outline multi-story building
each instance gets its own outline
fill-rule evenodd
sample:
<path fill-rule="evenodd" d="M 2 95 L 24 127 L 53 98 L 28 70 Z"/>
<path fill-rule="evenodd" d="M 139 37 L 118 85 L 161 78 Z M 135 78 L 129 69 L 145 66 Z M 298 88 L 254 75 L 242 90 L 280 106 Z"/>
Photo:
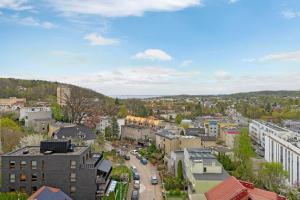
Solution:
<path fill-rule="evenodd" d="M 204 123 L 205 132 L 209 135 L 212 136 L 218 136 L 219 128 L 218 121 L 216 120 L 208 120 L 208 121 Z"/>
<path fill-rule="evenodd" d="M 236 124 L 232 124 L 222 123 L 219 126 L 219 137 L 224 143 L 227 147 L 233 148 L 234 146 L 235 139 L 240 133 L 238 126 Z"/>
<path fill-rule="evenodd" d="M 62 85 L 60 86 L 58 86 L 57 89 L 57 103 L 61 106 L 65 106 L 67 102 L 67 99 L 70 98 L 71 94 L 71 90 L 70 87 Z"/>
<path fill-rule="evenodd" d="M 300 121 L 286 120 L 283 122 L 283 126 L 295 132 L 296 132 L 300 133 Z"/>
<path fill-rule="evenodd" d="M 134 125 L 123 125 L 121 129 L 121 139 L 128 139 L 138 141 L 142 141 L 150 139 L 153 141 L 155 140 L 155 132 L 151 131 L 151 129 L 147 127 L 145 127 Z"/>
<path fill-rule="evenodd" d="M 2 112 L 15 111 L 25 106 L 26 102 L 26 99 L 24 98 L 9 97 L 11 98 L 1 99 L 0 100 L 0 111 Z"/>
<path fill-rule="evenodd" d="M 253 139 L 256 139 L 260 145 L 264 148 L 264 157 L 267 162 L 279 162 L 283 164 L 284 169 L 288 171 L 289 175 L 287 180 L 287 184 L 291 186 L 295 186 L 299 187 L 300 183 L 300 134 L 278 126 L 271 123 L 260 121 L 254 120 L 249 125 L 250 129 L 250 133 Z"/>
<path fill-rule="evenodd" d="M 210 149 L 204 148 L 197 148 L 195 149 L 184 149 L 184 174 L 189 183 L 190 187 L 189 194 L 191 199 L 201 199 L 205 192 L 209 191 L 209 190 L 217 185 L 230 176 L 223 168 L 222 164 L 220 164 L 212 153 Z"/>
<path fill-rule="evenodd" d="M 100 133 L 104 133 L 105 129 L 106 128 L 111 125 L 112 121 L 112 118 L 107 116 L 102 116 L 104 117 L 100 117 L 99 121 L 100 122 L 96 124 L 96 130 L 102 132 Z"/>
<path fill-rule="evenodd" d="M 125 125 L 135 125 L 143 127 L 145 127 L 153 129 L 161 129 L 165 127 L 165 123 L 164 125 L 163 121 L 157 119 L 153 117 L 149 117 L 147 118 L 131 116 L 129 115 L 130 116 L 126 116 L 125 121 Z"/>
<path fill-rule="evenodd" d="M 41 142 L 40 146 L 28 146 L 8 153 L 1 156 L 2 162 L 1 168 L 2 172 L 2 192 L 13 192 L 15 191 L 27 193 L 29 195 L 35 192 L 41 187 L 45 185 L 52 187 L 60 188 L 62 191 L 75 200 L 91 200 L 100 199 L 102 195 L 104 195 L 111 180 L 111 176 L 112 166 L 110 162 L 104 159 L 102 154 L 92 154 L 90 146 L 75 146 L 68 140 L 47 140 Z"/>
<path fill-rule="evenodd" d="M 25 127 L 30 128 L 28 127 L 32 128 L 37 132 L 45 132 L 49 131 L 47 129 L 48 125 L 52 120 L 52 112 L 50 107 L 25 107 L 20 109 L 20 114 L 19 119 L 20 121 L 24 120 L 25 124 Z"/>

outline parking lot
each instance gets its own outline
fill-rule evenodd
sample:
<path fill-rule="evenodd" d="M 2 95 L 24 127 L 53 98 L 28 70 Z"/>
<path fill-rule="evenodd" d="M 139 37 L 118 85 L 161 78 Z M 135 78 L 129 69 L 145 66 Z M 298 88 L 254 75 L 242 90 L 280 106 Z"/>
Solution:
<path fill-rule="evenodd" d="M 130 160 L 125 162 L 128 167 L 131 167 L 132 165 L 136 167 L 138 172 L 140 176 L 140 192 L 139 199 L 144 200 L 160 200 L 162 199 L 161 184 L 160 180 L 159 180 L 159 184 L 155 185 L 151 185 L 151 175 L 156 174 L 158 179 L 160 178 L 159 177 L 157 172 L 156 167 L 149 163 L 146 165 L 141 164 L 139 160 L 135 157 L 135 155 L 130 154 Z M 131 194 L 132 190 L 132 188 L 130 192 Z"/>

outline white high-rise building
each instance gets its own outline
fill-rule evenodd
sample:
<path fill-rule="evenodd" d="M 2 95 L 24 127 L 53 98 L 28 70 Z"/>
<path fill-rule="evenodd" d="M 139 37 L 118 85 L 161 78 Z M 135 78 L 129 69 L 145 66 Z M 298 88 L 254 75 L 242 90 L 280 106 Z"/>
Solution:
<path fill-rule="evenodd" d="M 299 187 L 300 183 L 300 165 L 299 161 L 300 157 L 300 134 L 278 126 L 271 123 L 261 121 L 253 120 L 249 127 L 250 134 L 253 140 L 257 139 L 257 143 L 261 145 L 265 150 L 264 157 L 267 162 L 279 162 L 283 164 L 284 169 L 288 171 L 289 175 L 287 181 L 290 186 L 295 186 Z"/>

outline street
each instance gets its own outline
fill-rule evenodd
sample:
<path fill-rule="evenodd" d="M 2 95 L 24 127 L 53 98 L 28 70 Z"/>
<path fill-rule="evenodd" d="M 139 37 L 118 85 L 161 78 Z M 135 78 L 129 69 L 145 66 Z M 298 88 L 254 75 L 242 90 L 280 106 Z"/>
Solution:
<path fill-rule="evenodd" d="M 146 165 L 142 165 L 139 160 L 134 156 L 136 155 L 130 155 L 130 160 L 125 162 L 128 167 L 131 167 L 133 164 L 137 169 L 137 170 L 140 175 L 140 183 L 141 181 L 140 190 L 140 195 L 139 199 L 146 200 L 160 200 L 162 199 L 161 184 L 158 173 L 157 172 L 156 167 L 152 166 L 151 162 Z M 151 185 L 151 176 L 154 172 L 156 174 L 158 179 L 159 179 L 159 184 L 155 185 Z M 133 191 L 127 191 L 131 193 Z"/>

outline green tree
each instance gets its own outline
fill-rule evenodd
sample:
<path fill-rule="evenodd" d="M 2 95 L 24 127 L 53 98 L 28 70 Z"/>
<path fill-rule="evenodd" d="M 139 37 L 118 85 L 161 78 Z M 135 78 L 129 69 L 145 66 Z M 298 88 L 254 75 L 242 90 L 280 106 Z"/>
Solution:
<path fill-rule="evenodd" d="M 178 179 L 183 180 L 184 179 L 183 174 L 183 168 L 182 161 L 180 160 L 178 161 L 177 174 L 177 178 L 180 178 Z"/>
<path fill-rule="evenodd" d="M 119 110 L 118 114 L 116 115 L 120 118 L 124 118 L 128 115 L 128 111 L 126 105 L 122 105 Z"/>
<path fill-rule="evenodd" d="M 15 199 L 21 200 L 25 200 L 29 197 L 25 194 L 23 193 L 0 193 L 0 199 L 3 200 L 17 200 Z"/>
<path fill-rule="evenodd" d="M 112 134 L 113 137 L 116 138 L 119 136 L 119 130 L 120 132 L 119 127 L 116 117 L 113 117 L 112 120 L 111 128 Z"/>
<path fill-rule="evenodd" d="M 259 172 L 258 175 L 259 180 L 262 182 L 267 189 L 278 193 L 280 188 L 285 185 L 284 184 L 287 177 L 288 179 L 288 172 L 285 170 L 284 169 L 282 164 L 277 162 L 265 162 L 267 163 L 263 163 Z"/>
<path fill-rule="evenodd" d="M 180 114 L 178 114 L 175 119 L 176 124 L 179 125 L 183 119 L 183 116 Z"/>
<path fill-rule="evenodd" d="M 241 131 L 240 135 L 236 138 L 235 143 L 234 150 L 234 154 L 235 158 L 238 163 L 238 165 L 234 173 L 237 177 L 243 180 L 252 180 L 253 178 L 252 166 L 252 162 L 250 158 L 255 155 L 252 148 L 251 144 L 251 140 L 249 136 L 248 129 L 244 127 Z"/>
<path fill-rule="evenodd" d="M 63 121 L 64 117 L 63 115 L 63 111 L 59 105 L 55 102 L 56 103 L 52 103 L 51 107 L 52 113 L 53 111 L 53 116 L 56 121 Z"/>
<path fill-rule="evenodd" d="M 106 138 L 111 139 L 112 135 L 112 131 L 111 126 L 107 126 L 104 131 L 104 134 Z"/>

